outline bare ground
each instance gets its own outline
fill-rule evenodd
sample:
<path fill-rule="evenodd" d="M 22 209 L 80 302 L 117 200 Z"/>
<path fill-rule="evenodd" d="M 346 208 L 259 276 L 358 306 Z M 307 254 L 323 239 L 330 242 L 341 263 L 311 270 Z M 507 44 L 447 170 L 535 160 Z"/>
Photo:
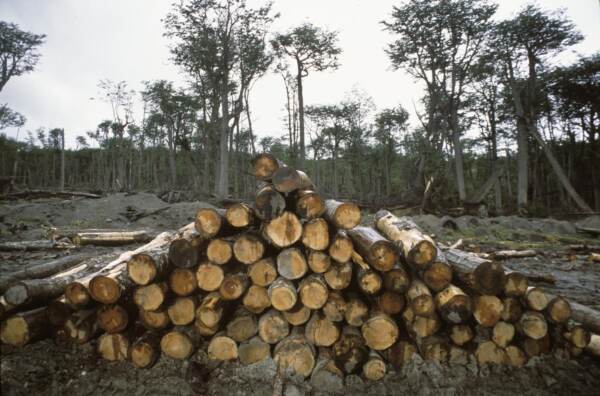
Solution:
<path fill-rule="evenodd" d="M 190 361 L 182 362 L 163 357 L 152 369 L 138 370 L 126 362 L 112 363 L 98 359 L 93 343 L 81 346 L 58 344 L 52 340 L 46 340 L 18 349 L 2 346 L 0 350 L 0 379 L 2 395 L 66 394 L 117 395 L 171 395 L 204 394 L 216 395 L 273 394 L 276 372 L 274 363 L 270 360 L 248 366 L 231 363 L 216 364 L 207 360 L 204 349 L 200 348 Z M 585 395 L 600 394 L 600 362 L 586 356 L 567 361 L 563 356 L 552 355 L 533 359 L 522 369 L 494 366 L 477 367 L 473 360 L 448 367 L 423 361 L 418 357 L 400 371 L 391 370 L 381 382 L 366 382 L 357 376 L 349 376 L 342 380 L 335 378 L 317 384 L 284 374 L 282 379 L 284 395 L 321 394 L 331 393 L 361 395 L 402 394 L 512 394 L 570 394 Z M 452 243 L 461 238 L 470 250 L 490 251 L 499 248 L 535 248 L 540 254 L 534 258 L 506 261 L 505 265 L 512 269 L 554 274 L 558 284 L 544 288 L 600 310 L 600 264 L 588 262 L 586 255 L 573 255 L 566 250 L 569 244 L 600 244 L 599 240 L 582 237 L 571 222 L 548 219 L 524 219 L 513 217 L 482 219 L 467 216 L 455 219 L 456 229 L 444 227 L 443 220 L 433 216 L 418 216 L 414 219 L 440 241 Z M 197 208 L 208 205 L 202 202 L 182 203 L 168 205 L 151 194 L 115 194 L 99 200 L 47 200 L 15 202 L 0 205 L 0 240 L 38 239 L 46 236 L 48 228 L 53 226 L 91 228 L 148 228 L 158 231 L 176 228 L 191 221 Z M 0 253 L 0 276 L 37 260 L 63 254 L 63 252 Z M 600 228 L 600 217 L 581 220 L 587 225 Z M 99 253 L 110 252 L 107 248 L 85 247 Z M 136 222 L 131 219 L 161 209 L 158 213 L 140 217 Z"/>

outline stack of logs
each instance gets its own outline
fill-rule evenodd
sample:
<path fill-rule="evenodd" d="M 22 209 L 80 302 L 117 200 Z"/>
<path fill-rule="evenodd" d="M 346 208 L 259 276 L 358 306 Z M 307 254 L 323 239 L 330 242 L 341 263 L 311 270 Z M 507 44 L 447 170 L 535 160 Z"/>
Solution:
<path fill-rule="evenodd" d="M 409 219 L 381 210 L 369 226 L 361 226 L 361 210 L 353 203 L 322 199 L 306 174 L 283 164 L 267 153 L 255 157 L 252 167 L 259 185 L 253 204 L 237 203 L 225 209 L 199 209 L 194 222 L 175 232 L 163 233 L 144 246 L 116 257 L 84 258 L 74 266 L 63 265 L 57 274 L 38 269 L 34 280 L 23 276 L 3 290 L 1 341 L 20 346 L 52 334 L 60 340 L 76 343 L 96 342 L 98 354 L 108 360 L 129 360 L 137 368 L 151 367 L 161 353 L 175 359 L 187 359 L 203 344 L 212 360 L 237 360 L 246 365 L 272 357 L 280 367 L 305 376 L 360 374 L 373 381 L 384 377 L 388 363 L 400 368 L 419 352 L 425 359 L 446 362 L 466 362 L 470 353 L 480 362 L 522 366 L 531 357 L 559 349 L 578 356 L 591 341 L 589 327 L 600 326 L 594 312 L 580 312 L 586 308 L 529 286 L 526 275 L 505 271 L 501 264 L 453 248 L 441 249 Z M 590 325 L 587 329 L 572 318 Z"/>

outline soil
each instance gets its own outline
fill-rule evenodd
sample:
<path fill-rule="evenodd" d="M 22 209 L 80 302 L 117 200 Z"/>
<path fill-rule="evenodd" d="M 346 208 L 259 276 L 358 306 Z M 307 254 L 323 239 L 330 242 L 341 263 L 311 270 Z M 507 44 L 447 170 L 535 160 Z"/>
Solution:
<path fill-rule="evenodd" d="M 18 349 L 3 345 L 0 349 L 0 379 L 2 395 L 70 394 L 75 395 L 173 395 L 206 394 L 211 395 L 278 394 L 275 389 L 286 395 L 321 394 L 379 395 L 386 394 L 492 394 L 509 395 L 570 394 L 584 395 L 600 394 L 600 362 L 585 355 L 573 360 L 557 354 L 532 359 L 521 369 L 485 365 L 479 368 L 473 360 L 449 366 L 423 361 L 418 356 L 401 370 L 396 371 L 390 366 L 384 379 L 377 382 L 365 381 L 355 374 L 344 379 L 333 377 L 317 382 L 284 374 L 278 375 L 272 359 L 245 367 L 235 362 L 218 364 L 208 360 L 204 348 L 200 348 L 190 361 L 177 361 L 163 356 L 151 369 L 137 370 L 127 362 L 108 363 L 97 356 L 94 342 L 77 347 L 49 339 Z M 467 216 L 451 219 L 427 215 L 414 217 L 415 221 L 439 241 L 450 244 L 462 239 L 464 249 L 486 252 L 501 249 L 536 249 L 539 255 L 532 258 L 504 261 L 505 266 L 511 269 L 553 274 L 557 280 L 556 286 L 542 285 L 548 290 L 600 310 L 600 274 L 598 263 L 589 262 L 585 254 L 574 254 L 567 249 L 570 244 L 600 244 L 599 240 L 577 233 L 576 225 L 600 229 L 600 216 L 590 217 L 576 223 L 562 220 L 509 217 L 482 218 Z M 211 204 L 200 202 L 165 203 L 150 192 L 133 194 L 113 194 L 101 199 L 49 200 L 20 201 L 0 204 L 0 240 L 46 239 L 49 227 L 150 229 L 157 232 L 177 228 L 192 221 L 195 210 Z M 0 276 L 37 260 L 50 258 L 66 254 L 59 252 L 0 253 Z M 116 254 L 123 249 L 85 247 L 86 250 Z"/>

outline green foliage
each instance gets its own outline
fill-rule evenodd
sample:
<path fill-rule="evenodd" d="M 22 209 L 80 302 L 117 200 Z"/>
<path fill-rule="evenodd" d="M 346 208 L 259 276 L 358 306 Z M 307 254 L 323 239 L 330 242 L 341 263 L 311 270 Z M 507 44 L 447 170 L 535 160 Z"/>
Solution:
<path fill-rule="evenodd" d="M 32 71 L 39 60 L 40 55 L 37 48 L 44 43 L 45 35 L 39 35 L 21 30 L 17 24 L 0 21 L 0 93 L 11 77 L 18 76 Z"/>

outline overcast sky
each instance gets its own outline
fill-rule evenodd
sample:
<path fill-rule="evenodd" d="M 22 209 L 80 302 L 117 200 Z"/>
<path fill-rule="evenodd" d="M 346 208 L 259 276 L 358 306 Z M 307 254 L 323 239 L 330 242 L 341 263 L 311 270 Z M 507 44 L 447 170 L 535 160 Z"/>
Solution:
<path fill-rule="evenodd" d="M 74 147 L 75 137 L 95 128 L 104 119 L 111 118 L 111 111 L 106 103 L 94 99 L 98 93 L 97 82 L 102 79 L 126 80 L 131 88 L 140 91 L 142 80 L 165 79 L 184 85 L 185 75 L 169 61 L 168 40 L 163 37 L 164 28 L 161 20 L 171 8 L 171 0 L 0 0 L 0 19 L 16 23 L 28 31 L 47 34 L 46 42 L 41 48 L 42 57 L 35 71 L 29 74 L 11 79 L 0 94 L 0 102 L 25 115 L 28 120 L 18 139 L 23 139 L 27 130 L 33 131 L 39 127 L 65 127 L 69 146 Z M 356 87 L 371 95 L 379 109 L 400 104 L 411 111 L 422 94 L 422 87 L 401 71 L 393 71 L 383 49 L 392 37 L 381 29 L 380 21 L 389 17 L 393 5 L 399 5 L 401 0 L 275 0 L 274 9 L 282 14 L 273 27 L 274 31 L 281 31 L 307 21 L 339 32 L 339 43 L 343 51 L 340 60 L 341 66 L 337 71 L 310 74 L 305 80 L 305 104 L 333 103 L 342 100 L 349 90 Z M 567 14 L 586 39 L 561 56 L 560 63 L 570 63 L 580 54 L 590 54 L 600 49 L 600 0 L 538 0 L 538 4 L 546 9 L 565 8 Z M 282 135 L 285 91 L 280 77 L 270 73 L 256 83 L 251 95 L 254 127 L 258 135 Z M 508 18 L 529 2 L 522 0 L 501 0 L 497 18 Z M 141 118 L 141 106 L 137 106 L 135 116 L 138 123 Z M 16 136 L 16 130 L 8 130 L 8 136 Z M 249 0 L 250 5 L 263 2 Z"/>

